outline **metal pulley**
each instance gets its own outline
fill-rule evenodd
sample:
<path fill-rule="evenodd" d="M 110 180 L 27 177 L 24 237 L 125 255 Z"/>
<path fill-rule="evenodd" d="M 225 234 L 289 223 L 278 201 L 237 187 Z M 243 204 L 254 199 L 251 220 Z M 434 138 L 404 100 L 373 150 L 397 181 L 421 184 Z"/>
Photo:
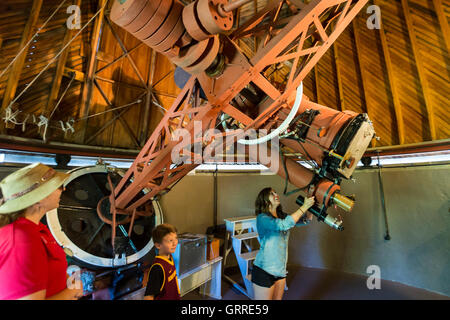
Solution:
<path fill-rule="evenodd" d="M 177 0 L 128 0 L 124 1 L 115 1 L 111 10 L 111 20 L 132 34 L 137 38 L 155 50 L 169 56 L 177 56 L 180 48 L 191 43 L 192 39 L 187 33 L 181 17 L 184 5 Z"/>
<path fill-rule="evenodd" d="M 213 63 L 218 55 L 219 51 L 220 43 L 218 36 L 213 37 L 199 42 L 187 48 L 188 49 L 181 50 L 179 55 L 171 59 L 172 62 L 181 67 L 186 71 L 192 74 L 197 74 L 202 72 L 209 68 Z"/>
<path fill-rule="evenodd" d="M 214 36 L 213 38 L 208 39 L 208 43 L 206 48 L 204 52 L 200 58 L 192 64 L 184 68 L 184 70 L 192 74 L 197 74 L 202 72 L 206 70 L 214 61 L 217 56 L 219 51 L 220 43 L 218 36 Z"/>
<path fill-rule="evenodd" d="M 185 7 L 183 11 L 183 22 L 189 34 L 196 40 L 200 41 L 212 36 L 229 30 L 232 28 L 234 21 L 232 12 L 233 8 L 229 9 L 225 6 L 229 3 L 227 0 L 198 0 Z"/>
<path fill-rule="evenodd" d="M 132 22 L 141 12 L 145 6 L 148 0 L 128 0 L 124 2 L 120 1 L 115 1 L 111 9 L 110 17 L 112 21 L 114 21 L 118 25 L 124 28 Z"/>

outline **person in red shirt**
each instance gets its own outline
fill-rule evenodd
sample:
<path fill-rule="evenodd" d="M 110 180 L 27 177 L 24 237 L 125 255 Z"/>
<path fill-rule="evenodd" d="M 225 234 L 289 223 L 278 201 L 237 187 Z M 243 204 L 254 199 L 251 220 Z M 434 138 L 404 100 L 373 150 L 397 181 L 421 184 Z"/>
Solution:
<path fill-rule="evenodd" d="M 180 300 L 180 293 L 175 265 L 172 256 L 176 249 L 178 243 L 177 232 L 176 228 L 169 224 L 160 224 L 152 231 L 152 235 L 155 246 L 158 250 L 158 254 L 155 258 L 149 272 L 148 282 L 144 296 L 144 300 Z"/>
<path fill-rule="evenodd" d="M 76 282 L 73 289 L 67 288 L 67 263 L 64 250 L 58 245 L 48 228 L 40 221 L 48 211 L 58 208 L 62 187 L 69 174 L 57 172 L 53 169 L 40 163 L 36 163 L 25 167 L 11 174 L 0 182 L 0 187 L 3 197 L 0 201 L 0 300 L 24 299 L 29 300 L 65 300 L 76 299 L 82 296 L 83 290 L 81 281 Z"/>

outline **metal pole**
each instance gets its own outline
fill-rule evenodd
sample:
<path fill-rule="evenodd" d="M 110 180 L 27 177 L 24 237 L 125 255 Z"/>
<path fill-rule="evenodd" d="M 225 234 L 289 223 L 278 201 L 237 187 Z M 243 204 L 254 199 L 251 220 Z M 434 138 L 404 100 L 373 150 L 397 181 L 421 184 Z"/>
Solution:
<path fill-rule="evenodd" d="M 380 194 L 382 206 L 383 211 L 385 220 L 386 233 L 384 239 L 386 240 L 390 240 L 391 238 L 389 233 L 389 229 L 385 201 L 383 184 L 381 174 L 381 168 L 379 156 L 379 150 L 378 152 L 378 174 L 379 182 Z"/>
<path fill-rule="evenodd" d="M 226 12 L 227 13 L 240 7 L 247 3 L 248 3 L 254 0 L 239 0 L 232 2 L 225 5 L 222 4 L 218 6 L 218 12 L 222 17 L 226 16 Z"/>

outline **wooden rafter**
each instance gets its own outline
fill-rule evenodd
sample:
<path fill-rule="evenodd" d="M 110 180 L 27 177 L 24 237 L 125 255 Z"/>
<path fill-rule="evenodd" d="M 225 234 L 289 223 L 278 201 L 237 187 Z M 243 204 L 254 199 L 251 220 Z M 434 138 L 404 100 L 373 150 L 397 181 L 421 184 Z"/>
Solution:
<path fill-rule="evenodd" d="M 361 51 L 362 43 L 361 45 L 360 35 L 358 27 L 358 20 L 357 16 L 352 22 L 353 31 L 355 42 L 355 49 L 357 56 L 357 61 L 360 74 L 365 105 L 365 110 L 369 117 L 369 118 L 373 119 L 372 109 L 369 105 L 368 92 L 367 74 L 365 66 L 363 62 L 364 61 L 362 55 Z M 375 137 L 372 141 L 372 147 L 376 147 L 376 140 Z"/>
<path fill-rule="evenodd" d="M 426 75 L 426 71 L 422 60 L 422 56 L 420 55 L 419 48 L 410 11 L 408 1 L 406 0 L 401 0 L 401 2 L 410 40 L 413 53 L 415 61 L 417 68 L 419 79 L 421 85 L 427 113 L 429 126 L 430 130 L 431 139 L 434 140 L 437 138 L 434 117 L 433 106 L 431 100 L 431 93 L 427 79 Z"/>
<path fill-rule="evenodd" d="M 320 91 L 319 76 L 318 68 L 319 64 L 316 64 L 314 67 L 314 75 L 315 87 L 317 102 L 319 104 L 321 104 L 321 95 Z"/>
<path fill-rule="evenodd" d="M 119 63 L 115 72 L 118 70 L 118 74 L 116 74 L 117 83 L 118 84 L 113 87 L 114 88 L 113 93 L 116 104 L 120 100 L 120 96 L 119 93 L 122 86 L 121 85 L 122 78 L 124 73 L 123 68 L 124 60 L 122 59 Z M 112 127 L 109 133 L 109 144 L 112 144 L 114 139 L 115 127 L 118 121 L 114 121 L 111 126 Z M 119 117 L 118 119 L 122 124 L 124 128 L 128 131 L 129 128 L 127 123 L 126 122 L 123 118 Z M 129 136 L 132 138 L 133 142 L 135 138 L 134 135 L 135 134 L 129 133 Z M 99 90 L 101 90 L 101 89 L 98 82 L 94 82 Z M 124 42 L 126 42 L 128 33 L 125 33 L 124 38 Z M 105 100 L 109 106 L 111 104 L 110 103 L 107 98 Z M 110 28 L 112 32 L 114 32 L 113 31 L 110 25 L 109 26 Z M 105 23 L 108 23 L 107 19 Z M 96 77 L 98 76 L 96 73 Z M 127 51 L 124 52 L 127 53 Z"/>
<path fill-rule="evenodd" d="M 345 108 L 344 101 L 345 103 L 344 96 L 343 87 L 341 73 L 339 62 L 339 54 L 338 47 L 337 43 L 334 43 L 332 47 L 335 63 L 336 81 L 337 79 L 339 98 L 339 110 L 341 111 L 345 110 Z"/>
<path fill-rule="evenodd" d="M 149 119 L 150 109 L 152 104 L 153 86 L 156 64 L 157 55 L 156 51 L 152 49 L 151 56 L 151 60 L 149 73 L 150 75 L 148 81 L 148 86 L 145 104 L 144 109 L 144 115 L 142 121 L 142 130 L 141 134 L 140 139 L 141 146 L 143 146 L 147 140 Z"/>
<path fill-rule="evenodd" d="M 55 77 L 54 77 L 48 101 L 43 113 L 52 112 L 60 90 L 62 78 L 63 78 L 65 67 L 70 50 L 70 45 L 60 56 L 57 64 Z M 64 48 L 71 39 L 74 33 L 73 30 L 66 27 L 65 34 L 61 48 Z M 75 5 L 79 7 L 81 6 L 81 0 L 76 0 Z"/>
<path fill-rule="evenodd" d="M 396 119 L 399 140 L 399 144 L 404 144 L 405 140 L 404 129 L 404 124 L 401 106 L 400 102 L 400 98 L 397 87 L 394 80 L 393 67 L 389 49 L 387 41 L 383 22 L 381 21 L 380 25 L 379 34 L 382 47 L 385 64 L 390 88 L 393 100 L 394 108 Z M 379 1 L 373 0 L 375 5 L 379 6 Z"/>
<path fill-rule="evenodd" d="M 98 16 L 96 17 L 92 33 L 90 45 L 90 52 L 86 69 L 81 101 L 80 108 L 80 118 L 84 118 L 88 115 L 91 102 L 93 94 L 93 90 L 95 75 L 95 70 L 97 65 L 97 61 L 96 57 L 97 49 L 99 43 L 102 26 L 104 19 L 104 9 L 105 3 L 109 0 L 98 0 L 98 9 L 102 9 Z M 78 136 L 79 143 L 83 143 L 85 138 L 87 128 L 87 124 L 88 120 L 86 119 L 82 121 L 81 128 L 81 133 L 79 137 Z"/>
<path fill-rule="evenodd" d="M 433 3 L 439 22 L 443 36 L 447 49 L 447 53 L 450 54 L 450 29 L 449 27 L 447 18 L 444 12 L 442 4 L 442 0 L 433 0 Z"/>
<path fill-rule="evenodd" d="M 20 56 L 16 60 L 12 65 L 6 88 L 4 93 L 3 100 L 0 111 L 3 113 L 3 110 L 8 107 L 11 102 L 15 96 L 18 85 L 28 50 L 24 50 Z M 40 13 L 41 8 L 44 0 L 34 0 L 32 6 L 31 10 L 20 41 L 19 48 L 23 48 L 30 40 L 36 30 L 37 26 L 36 26 Z M 2 121 L 0 124 L 0 131 L 4 131 L 5 127 L 4 123 Z"/>
<path fill-rule="evenodd" d="M 145 44 L 142 42 L 140 42 L 140 43 L 126 53 L 115 59 L 104 66 L 100 68 L 96 71 L 96 74 L 98 74 L 102 71 L 106 69 L 112 65 L 120 61 L 124 58 L 129 55 L 136 50 Z"/>
<path fill-rule="evenodd" d="M 143 86 L 147 86 L 145 81 L 141 73 L 137 67 L 134 61 L 131 57 L 123 42 L 118 35 L 111 23 L 108 17 L 107 16 L 105 20 L 107 25 L 108 25 L 111 32 L 117 41 L 123 52 L 130 63 L 133 69 L 141 82 Z"/>
<path fill-rule="evenodd" d="M 125 121 L 119 114 L 118 119 L 121 123 L 135 145 L 139 148 L 139 143 L 132 130 L 126 121 Z M 111 102 L 107 97 L 107 96 L 98 83 L 96 79 L 94 79 L 94 83 L 103 98 L 107 104 L 110 108 L 114 108 L 114 106 Z M 118 111 L 114 110 L 113 113 L 116 117 L 118 115 Z"/>

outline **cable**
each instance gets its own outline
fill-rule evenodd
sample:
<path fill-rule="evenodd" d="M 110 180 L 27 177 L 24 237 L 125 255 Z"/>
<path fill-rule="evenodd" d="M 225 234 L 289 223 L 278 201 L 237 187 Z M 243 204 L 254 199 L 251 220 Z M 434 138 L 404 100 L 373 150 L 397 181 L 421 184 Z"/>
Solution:
<path fill-rule="evenodd" d="M 97 116 L 110 112 L 115 111 L 119 109 L 125 108 L 135 104 L 141 103 L 142 102 L 141 98 L 147 93 L 145 93 L 138 97 L 138 98 L 136 101 L 126 104 L 122 106 L 117 107 L 101 112 L 91 115 L 80 118 L 74 121 L 76 122 L 87 119 L 93 117 Z"/>
<path fill-rule="evenodd" d="M 64 97 L 72 83 L 75 78 L 75 74 L 74 72 L 70 81 L 65 90 L 58 101 L 49 117 L 49 121 L 53 115 L 56 110 Z"/>

